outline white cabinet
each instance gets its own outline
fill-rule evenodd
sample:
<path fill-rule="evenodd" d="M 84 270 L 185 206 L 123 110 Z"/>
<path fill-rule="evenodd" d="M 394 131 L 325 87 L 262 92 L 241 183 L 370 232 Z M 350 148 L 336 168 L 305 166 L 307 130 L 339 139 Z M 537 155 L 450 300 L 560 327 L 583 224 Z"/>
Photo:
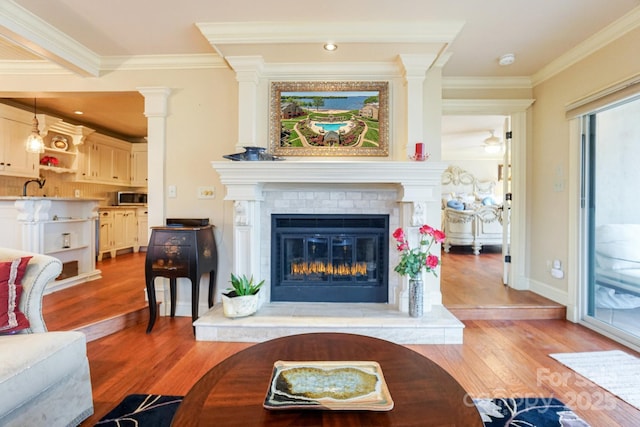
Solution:
<path fill-rule="evenodd" d="M 98 260 L 101 261 L 104 253 L 110 252 L 113 245 L 113 240 L 112 236 L 113 232 L 113 212 L 110 210 L 100 210 L 99 217 L 98 250 Z"/>
<path fill-rule="evenodd" d="M 137 143 L 132 145 L 131 168 L 131 185 L 135 187 L 147 187 L 148 179 L 148 154 L 147 152 L 148 144 L 144 143 Z"/>
<path fill-rule="evenodd" d="M 113 226 L 113 239 L 115 248 L 125 248 L 137 246 L 138 236 L 136 213 L 136 211 L 128 209 L 124 210 L 121 209 L 114 211 Z"/>
<path fill-rule="evenodd" d="M 86 141 L 83 145 L 80 150 L 82 154 L 81 164 L 78 173 L 78 179 L 84 181 L 91 181 L 100 182 L 109 180 L 111 164 L 111 150 L 106 146 L 94 141 Z"/>
<path fill-rule="evenodd" d="M 80 146 L 81 158 L 77 176 L 77 180 L 116 185 L 130 185 L 131 179 L 131 144 L 102 134 L 94 133 L 87 138 L 84 144 Z"/>
<path fill-rule="evenodd" d="M 138 224 L 138 244 L 141 249 L 145 250 L 148 244 L 149 238 L 148 213 L 148 210 L 146 207 L 137 209 L 136 215 Z"/>
<path fill-rule="evenodd" d="M 112 180 L 116 183 L 126 185 L 130 185 L 131 179 L 131 154 L 130 147 L 123 148 L 119 147 L 113 147 L 112 162 L 111 173 L 112 171 Z"/>
<path fill-rule="evenodd" d="M 95 265 L 95 228 L 97 200 L 35 197 L 21 198 L 5 198 L 0 199 L 0 211 L 4 213 L 3 218 L 15 231 L 6 241 L 1 236 L 0 245 L 53 256 L 61 260 L 63 264 L 63 271 L 73 272 L 66 277 L 52 282 L 47 286 L 47 293 L 59 289 L 98 278 L 100 274 Z M 68 235 L 68 245 L 65 239 L 65 235 Z M 12 210 L 13 215 L 6 215 Z"/>
<path fill-rule="evenodd" d="M 139 228 L 137 209 L 131 208 L 110 207 L 99 209 L 99 243 L 98 260 L 101 261 L 105 253 L 109 253 L 110 257 L 116 257 L 119 250 L 127 249 L 131 248 L 134 252 L 138 252 L 140 248 L 139 237 L 140 233 Z"/>
<path fill-rule="evenodd" d="M 38 155 L 33 153 L 27 153 L 25 149 L 25 142 L 32 130 L 32 123 L 33 115 L 23 111 L 14 109 L 4 105 L 0 105 L 0 175 L 5 175 L 25 177 L 38 177 Z"/>

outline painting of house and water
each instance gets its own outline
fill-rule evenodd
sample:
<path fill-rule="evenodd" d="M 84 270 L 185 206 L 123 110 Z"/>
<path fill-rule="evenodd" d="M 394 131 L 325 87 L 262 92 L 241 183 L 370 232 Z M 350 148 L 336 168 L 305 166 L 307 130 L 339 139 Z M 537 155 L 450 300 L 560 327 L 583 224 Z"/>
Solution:
<path fill-rule="evenodd" d="M 274 154 L 287 156 L 388 156 L 388 82 L 273 82 L 271 89 L 271 127 L 272 149 Z"/>

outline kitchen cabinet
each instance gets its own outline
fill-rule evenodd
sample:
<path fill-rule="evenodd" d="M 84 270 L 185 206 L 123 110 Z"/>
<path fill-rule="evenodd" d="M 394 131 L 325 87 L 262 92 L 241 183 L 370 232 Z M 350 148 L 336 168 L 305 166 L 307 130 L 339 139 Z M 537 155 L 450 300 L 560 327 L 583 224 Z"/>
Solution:
<path fill-rule="evenodd" d="M 117 248 L 125 248 L 137 246 L 138 236 L 136 213 L 136 210 L 125 209 L 127 210 L 117 210 L 114 212 L 113 227 L 114 232 L 113 234 L 114 246 Z"/>
<path fill-rule="evenodd" d="M 110 257 L 115 258 L 119 250 L 130 249 L 137 253 L 140 248 L 140 242 L 139 238 L 140 232 L 138 209 L 134 208 L 112 207 L 106 207 L 99 210 L 99 240 L 98 261 L 102 260 L 104 254 L 109 253 Z M 145 215 L 144 220 L 146 223 L 146 217 Z M 146 207 L 144 211 L 146 215 Z"/>
<path fill-rule="evenodd" d="M 148 144 L 144 143 L 137 143 L 132 145 L 131 168 L 131 185 L 135 187 L 147 187 L 148 179 L 148 152 L 147 154 Z"/>
<path fill-rule="evenodd" d="M 140 250 L 146 250 L 147 245 L 149 240 L 148 212 L 147 206 L 143 208 L 138 208 L 136 214 L 138 225 L 138 243 L 140 247 Z"/>
<path fill-rule="evenodd" d="M 72 272 L 66 277 L 61 277 L 48 284 L 46 293 L 95 279 L 100 278 L 100 271 L 96 269 L 95 258 L 95 225 L 98 200 L 92 199 L 60 198 L 30 197 L 0 197 L 0 211 L 3 212 L 2 231 L 12 231 L 0 233 L 0 246 L 49 255 L 60 259 L 64 266 L 63 271 Z"/>
<path fill-rule="evenodd" d="M 99 215 L 98 249 L 98 261 L 102 260 L 104 253 L 110 252 L 111 250 L 113 238 L 112 239 L 113 227 L 113 212 L 110 210 L 100 210 Z"/>
<path fill-rule="evenodd" d="M 80 147 L 81 155 L 80 165 L 77 176 L 77 180 L 106 184 L 119 185 L 130 185 L 131 179 L 131 144 L 102 134 L 95 133 L 88 137 L 84 144 Z"/>
<path fill-rule="evenodd" d="M 37 178 L 39 173 L 38 166 L 38 155 L 33 153 L 27 153 L 25 149 L 25 142 L 32 130 L 32 123 L 33 115 L 24 111 L 11 108 L 4 105 L 0 105 L 0 175 L 6 175 L 33 178 Z"/>

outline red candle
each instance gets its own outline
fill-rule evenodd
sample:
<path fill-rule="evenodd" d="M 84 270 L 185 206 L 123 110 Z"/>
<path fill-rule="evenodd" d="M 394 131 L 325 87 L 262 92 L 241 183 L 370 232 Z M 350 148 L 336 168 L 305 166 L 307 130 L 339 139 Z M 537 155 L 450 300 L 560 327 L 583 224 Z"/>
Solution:
<path fill-rule="evenodd" d="M 424 144 L 421 142 L 419 142 L 415 144 L 415 159 L 418 160 L 424 160 Z"/>

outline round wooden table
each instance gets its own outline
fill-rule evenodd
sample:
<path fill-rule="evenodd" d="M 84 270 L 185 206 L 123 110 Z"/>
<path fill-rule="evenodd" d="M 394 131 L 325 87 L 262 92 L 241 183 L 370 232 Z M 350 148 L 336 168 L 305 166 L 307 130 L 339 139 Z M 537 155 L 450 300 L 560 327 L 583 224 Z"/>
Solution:
<path fill-rule="evenodd" d="M 288 336 L 257 344 L 229 357 L 206 373 L 186 395 L 174 418 L 172 426 L 305 426 L 457 426 L 464 427 L 483 426 L 480 416 L 471 399 L 457 381 L 434 362 L 407 348 L 387 341 L 360 335 L 333 333 L 316 333 Z M 267 410 L 263 406 L 270 384 L 274 363 L 279 360 L 292 361 L 375 361 L 380 364 L 384 378 L 395 406 L 391 411 L 338 411 L 305 409 L 287 410 Z"/>

